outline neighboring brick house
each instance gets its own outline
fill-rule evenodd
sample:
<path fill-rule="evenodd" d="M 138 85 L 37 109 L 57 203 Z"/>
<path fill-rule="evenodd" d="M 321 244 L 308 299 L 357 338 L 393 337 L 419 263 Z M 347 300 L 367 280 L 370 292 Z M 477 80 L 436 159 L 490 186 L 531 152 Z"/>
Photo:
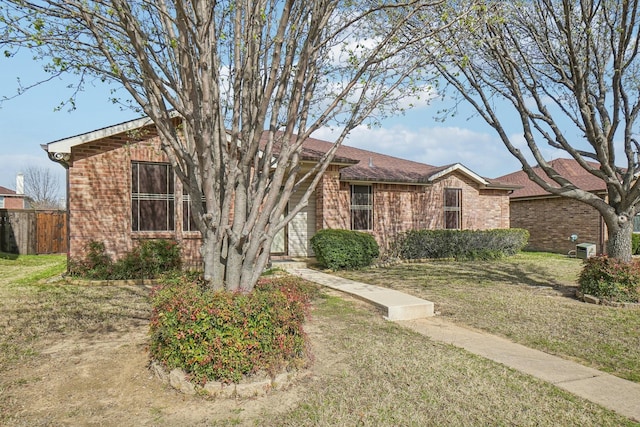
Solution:
<path fill-rule="evenodd" d="M 0 186 L 0 209 L 28 209 L 28 202 L 24 193 L 23 188 L 23 180 L 22 175 L 19 174 L 17 178 L 17 189 L 22 191 L 16 191 Z"/>
<path fill-rule="evenodd" d="M 521 186 L 510 195 L 510 227 L 515 228 L 523 228 L 528 230 L 530 234 L 529 243 L 526 249 L 562 253 L 568 253 L 576 248 L 576 243 L 591 243 L 596 245 L 596 252 L 600 254 L 606 250 L 606 226 L 600 214 L 595 208 L 573 199 L 550 194 L 528 178 L 524 171 L 518 171 L 495 179 L 501 182 Z M 602 180 L 588 173 L 574 159 L 558 159 L 548 162 L 557 172 L 580 188 L 606 199 L 606 187 Z M 539 176 L 544 177 L 545 181 L 551 182 L 537 166 L 534 170 Z M 571 235 L 578 235 L 578 241 L 571 241 Z M 600 166 L 596 163 L 591 163 L 595 168 Z"/>
<path fill-rule="evenodd" d="M 459 164 L 437 167 L 346 146 L 341 146 L 308 204 L 287 227 L 279 241 L 274 241 L 273 253 L 303 257 L 312 255 L 309 239 L 321 228 L 341 228 L 367 231 L 373 234 L 381 245 L 385 246 L 396 233 L 410 229 L 437 228 L 478 229 L 509 228 L 509 193 L 514 187 L 481 177 Z M 160 148 L 158 135 L 148 119 L 143 118 L 43 145 L 50 158 L 68 167 L 69 253 L 72 258 L 82 257 L 89 241 L 103 241 L 109 254 L 117 258 L 133 248 L 137 240 L 152 238 L 170 238 L 180 242 L 187 263 L 197 263 L 199 259 L 199 232 L 192 231 L 193 225 L 189 219 L 189 203 Z M 309 168 L 333 145 L 329 142 L 311 138 L 303 146 L 302 161 Z M 301 194 L 293 194 L 291 202 L 295 204 Z"/>

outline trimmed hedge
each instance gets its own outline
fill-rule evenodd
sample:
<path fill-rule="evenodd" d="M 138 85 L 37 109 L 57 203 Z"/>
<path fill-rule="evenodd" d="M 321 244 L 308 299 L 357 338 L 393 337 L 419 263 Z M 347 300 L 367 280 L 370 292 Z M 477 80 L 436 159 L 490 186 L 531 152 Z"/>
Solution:
<path fill-rule="evenodd" d="M 338 229 L 323 229 L 316 233 L 311 239 L 311 244 L 318 262 L 323 266 L 331 270 L 350 269 L 362 268 L 370 265 L 379 254 L 379 248 L 377 243 L 373 236 L 367 233 L 357 231 Z"/>
<path fill-rule="evenodd" d="M 579 277 L 579 289 L 582 293 L 594 296 L 612 302 L 632 302 L 636 303 L 640 302 L 640 261 L 635 259 L 628 263 L 612 258 L 604 256 L 590 257 L 585 261 L 585 265 Z"/>
<path fill-rule="evenodd" d="M 306 336 L 302 326 L 308 311 L 311 297 L 316 287 L 304 284 L 299 278 L 287 277 L 262 278 L 250 294 L 206 290 L 201 281 L 187 275 L 180 275 L 154 291 L 152 295 L 153 311 L 150 324 L 151 341 L 150 350 L 152 358 L 161 363 L 168 369 L 180 368 L 188 374 L 192 382 L 202 385 L 209 381 L 220 381 L 226 383 L 238 383 L 243 377 L 262 371 L 274 375 L 286 368 L 303 366 L 308 360 Z"/>
<path fill-rule="evenodd" d="M 632 254 L 635 255 L 640 255 L 640 234 L 638 234 L 634 233 L 633 235 L 632 233 Z"/>
<path fill-rule="evenodd" d="M 493 259 L 516 254 L 526 246 L 529 236 L 528 231 L 523 229 L 494 229 L 492 230 L 414 230 L 399 234 L 392 245 L 392 252 L 397 256 L 403 259 L 452 258 L 459 260 Z"/>

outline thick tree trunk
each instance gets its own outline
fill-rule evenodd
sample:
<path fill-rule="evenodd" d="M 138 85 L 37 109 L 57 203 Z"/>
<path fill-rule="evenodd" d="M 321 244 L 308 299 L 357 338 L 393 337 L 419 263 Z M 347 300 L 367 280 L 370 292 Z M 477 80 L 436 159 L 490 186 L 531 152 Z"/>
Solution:
<path fill-rule="evenodd" d="M 240 284 L 241 274 L 243 267 L 249 260 L 245 259 L 240 249 L 238 249 L 230 245 L 230 246 L 227 252 L 227 259 L 225 277 L 225 289 L 232 292 L 238 291 L 240 288 Z"/>
<path fill-rule="evenodd" d="M 221 259 L 222 251 L 221 244 L 219 244 L 213 231 L 208 230 L 204 235 L 201 248 L 201 254 L 203 258 L 204 266 L 204 277 L 210 288 L 214 290 L 219 290 L 224 289 L 224 278 L 225 266 Z"/>
<path fill-rule="evenodd" d="M 612 226 L 608 224 L 608 231 L 607 254 L 609 257 L 618 259 L 625 262 L 630 262 L 632 255 L 632 243 L 633 221 L 629 216 L 621 215 L 617 217 L 616 223 Z"/>

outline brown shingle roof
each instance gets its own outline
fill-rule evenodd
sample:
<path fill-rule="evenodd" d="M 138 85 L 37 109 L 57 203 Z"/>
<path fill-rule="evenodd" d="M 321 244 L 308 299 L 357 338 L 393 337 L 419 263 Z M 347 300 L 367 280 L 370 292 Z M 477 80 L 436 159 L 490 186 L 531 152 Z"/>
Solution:
<path fill-rule="evenodd" d="M 332 162 L 346 166 L 341 169 L 341 179 L 353 181 L 387 182 L 400 183 L 428 183 L 431 178 L 442 172 L 449 173 L 447 169 L 462 171 L 482 184 L 495 188 L 509 189 L 514 188 L 497 179 L 489 180 L 478 175 L 459 164 L 440 166 L 435 166 L 342 145 L 336 152 Z M 72 147 L 129 130 L 137 126 L 146 126 L 150 123 L 148 118 L 134 120 L 73 137 L 52 142 L 43 147 L 46 151 L 58 149 L 68 150 Z M 332 147 L 334 143 L 314 138 L 309 138 L 304 141 L 301 156 L 303 160 L 317 161 Z M 264 132 L 261 143 L 265 143 L 268 134 Z M 277 156 L 277 148 L 274 148 L 274 155 Z"/>
<path fill-rule="evenodd" d="M 16 195 L 16 192 L 14 191 L 1 186 L 0 187 L 0 195 Z"/>
<path fill-rule="evenodd" d="M 548 162 L 558 173 L 578 187 L 586 191 L 596 192 L 601 191 L 606 191 L 606 185 L 601 179 L 594 176 L 581 167 L 574 159 L 559 158 Z M 517 171 L 497 178 L 498 181 L 522 186 L 522 188 L 516 190 L 511 194 L 510 199 L 534 197 L 549 196 L 550 194 L 528 178 L 527 174 L 523 171 Z M 555 187 L 560 187 L 554 182 L 537 166 L 534 170 L 536 174 Z M 597 169 L 600 165 L 594 162 L 587 162 L 593 167 Z"/>
<path fill-rule="evenodd" d="M 438 167 L 369 151 L 343 145 L 338 148 L 334 161 L 347 160 L 354 164 L 340 170 L 342 180 L 353 180 L 385 182 L 427 183 L 430 176 L 450 166 Z M 314 152 L 323 154 L 333 146 L 331 142 L 310 138 L 303 143 L 303 154 Z"/>
<path fill-rule="evenodd" d="M 441 166 L 435 166 L 344 145 L 340 145 L 332 162 L 343 163 L 349 165 L 340 169 L 340 179 L 347 181 L 360 181 L 417 184 L 428 183 L 442 172 L 446 175 L 452 171 L 457 170 L 469 176 L 481 184 L 491 188 L 512 190 L 519 187 L 497 179 L 489 179 L 479 176 L 460 164 L 452 164 Z M 317 160 L 332 147 L 334 143 L 314 138 L 308 138 L 303 144 L 302 157 L 306 160 Z"/>

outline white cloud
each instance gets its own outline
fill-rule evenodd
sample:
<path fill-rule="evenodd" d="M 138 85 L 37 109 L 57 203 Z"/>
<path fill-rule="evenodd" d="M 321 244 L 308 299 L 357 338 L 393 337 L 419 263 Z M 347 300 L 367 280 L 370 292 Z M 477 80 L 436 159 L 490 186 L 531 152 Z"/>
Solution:
<path fill-rule="evenodd" d="M 364 126 L 360 126 L 352 131 L 345 143 L 346 145 L 420 162 L 436 166 L 440 166 L 456 163 L 461 163 L 478 174 L 491 178 L 503 175 L 520 169 L 519 163 L 507 150 L 501 142 L 490 134 L 457 127 L 425 127 L 413 130 L 403 126 L 396 126 L 388 128 L 376 128 L 370 129 Z M 324 128 L 314 133 L 314 137 L 331 141 L 337 137 L 339 132 Z"/>

